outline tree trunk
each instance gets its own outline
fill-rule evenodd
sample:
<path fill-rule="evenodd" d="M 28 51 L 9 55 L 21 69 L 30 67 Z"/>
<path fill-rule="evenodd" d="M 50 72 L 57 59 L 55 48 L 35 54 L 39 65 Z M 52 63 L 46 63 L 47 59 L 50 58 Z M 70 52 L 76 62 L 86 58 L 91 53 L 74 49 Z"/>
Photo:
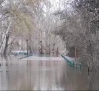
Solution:
<path fill-rule="evenodd" d="M 28 49 L 28 40 L 26 40 L 27 46 L 27 56 L 29 54 Z"/>
<path fill-rule="evenodd" d="M 4 49 L 3 55 L 6 56 L 7 56 L 7 52 L 8 46 L 9 36 L 9 32 L 6 36 L 5 48 Z"/>
<path fill-rule="evenodd" d="M 49 45 L 49 56 L 51 54 L 50 43 Z"/>
<path fill-rule="evenodd" d="M 29 40 L 30 44 L 29 42 L 29 55 L 33 54 L 32 53 L 32 43 L 31 36 L 30 34 Z"/>

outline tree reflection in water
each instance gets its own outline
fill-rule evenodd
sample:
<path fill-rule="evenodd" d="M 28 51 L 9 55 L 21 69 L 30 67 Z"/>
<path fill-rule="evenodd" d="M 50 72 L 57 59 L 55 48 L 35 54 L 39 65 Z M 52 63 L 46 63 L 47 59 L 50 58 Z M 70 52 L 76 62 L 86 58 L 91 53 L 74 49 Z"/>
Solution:
<path fill-rule="evenodd" d="M 0 72 L 0 90 L 98 90 L 99 88 L 98 83 L 99 85 L 99 72 L 90 72 L 88 76 L 87 68 L 86 67 L 82 67 L 82 70 L 70 67 L 66 62 L 67 61 L 61 60 L 59 61 L 55 60 L 23 60 L 18 60 L 13 57 L 10 57 L 6 59 L 2 58 L 0 62 L 1 63 Z"/>
<path fill-rule="evenodd" d="M 67 90 L 87 90 L 88 88 L 88 82 L 87 73 L 85 69 L 84 71 L 85 68 L 80 69 L 82 70 L 71 67 L 66 63 L 65 63 L 63 67 L 63 73 L 61 77 L 61 82 L 62 84 L 61 85 Z"/>

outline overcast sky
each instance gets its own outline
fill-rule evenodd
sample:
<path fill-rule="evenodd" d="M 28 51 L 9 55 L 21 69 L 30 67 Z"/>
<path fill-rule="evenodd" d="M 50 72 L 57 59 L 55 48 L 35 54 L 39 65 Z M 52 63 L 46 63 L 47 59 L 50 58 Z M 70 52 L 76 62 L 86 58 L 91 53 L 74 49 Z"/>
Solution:
<path fill-rule="evenodd" d="M 56 10 L 63 10 L 65 8 L 71 9 L 71 5 L 69 4 L 68 3 L 69 3 L 74 0 L 50 0 L 52 7 L 51 9 L 52 11 L 56 11 Z M 66 4 L 67 3 L 67 4 Z"/>

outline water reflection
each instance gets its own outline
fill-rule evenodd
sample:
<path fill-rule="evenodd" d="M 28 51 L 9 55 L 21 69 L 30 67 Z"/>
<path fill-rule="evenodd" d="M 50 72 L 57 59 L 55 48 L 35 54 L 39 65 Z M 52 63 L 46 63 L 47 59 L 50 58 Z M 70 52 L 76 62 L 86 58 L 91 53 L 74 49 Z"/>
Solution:
<path fill-rule="evenodd" d="M 88 89 L 91 90 L 89 89 L 94 90 L 99 90 L 99 71 L 93 71 L 95 72 L 90 72 L 88 77 L 89 79 L 89 85 L 88 83 L 89 87 Z"/>
<path fill-rule="evenodd" d="M 63 67 L 63 74 L 61 78 L 62 83 L 61 81 L 63 87 L 65 87 L 65 89 L 70 90 L 87 90 L 88 88 L 88 78 L 87 74 L 88 74 L 86 70 L 87 69 L 82 68 L 81 70 L 79 69 L 74 68 L 69 66 L 69 65 L 65 63 Z"/>
<path fill-rule="evenodd" d="M 5 60 L 3 57 L 2 60 L 0 62 L 2 65 L 0 68 L 0 90 L 81 90 L 94 89 L 98 89 L 98 85 L 99 81 L 97 81 L 98 77 L 98 73 L 96 74 L 89 74 L 89 77 L 85 66 L 84 68 L 83 66 L 82 70 L 72 68 L 68 66 L 64 60 L 34 60 L 36 59 L 30 60 L 18 60 L 16 57 L 16 59 L 13 57 L 11 57 Z M 92 80 L 89 80 L 90 79 Z"/>

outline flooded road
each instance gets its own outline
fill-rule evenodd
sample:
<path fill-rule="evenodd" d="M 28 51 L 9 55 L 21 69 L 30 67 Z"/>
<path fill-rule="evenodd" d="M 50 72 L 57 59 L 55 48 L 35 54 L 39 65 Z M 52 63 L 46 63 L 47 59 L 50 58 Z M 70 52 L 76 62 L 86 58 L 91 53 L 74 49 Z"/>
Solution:
<path fill-rule="evenodd" d="M 0 61 L 2 65 L 1 64 L 0 71 L 0 90 L 84 90 L 88 89 L 88 81 L 87 72 L 83 71 L 83 69 L 81 70 L 72 68 L 68 66 L 68 65 L 64 59 L 60 57 L 49 58 L 43 57 L 45 58 L 37 57 L 26 58 L 25 60 L 21 59 L 8 58 L 7 60 L 3 59 Z"/>

